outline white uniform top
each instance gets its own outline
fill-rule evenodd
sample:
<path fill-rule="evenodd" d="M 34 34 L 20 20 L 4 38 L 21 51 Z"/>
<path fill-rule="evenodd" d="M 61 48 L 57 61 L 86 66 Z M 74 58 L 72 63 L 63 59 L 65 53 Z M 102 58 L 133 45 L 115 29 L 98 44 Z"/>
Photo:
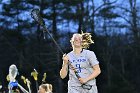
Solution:
<path fill-rule="evenodd" d="M 78 74 L 79 74 L 81 78 L 85 78 L 91 74 L 92 74 L 93 70 L 93 66 L 97 64 L 99 64 L 99 63 L 94 52 L 92 51 L 83 49 L 83 50 L 80 55 L 76 55 L 72 50 L 71 52 L 67 54 L 69 58 L 69 60 L 74 67 L 75 67 L 78 72 Z M 70 66 L 69 69 L 69 77 L 68 86 L 81 86 L 81 84 L 76 76 L 74 72 L 71 68 Z M 88 80 L 87 84 L 94 85 L 96 85 L 96 80 L 94 79 L 89 81 Z"/>

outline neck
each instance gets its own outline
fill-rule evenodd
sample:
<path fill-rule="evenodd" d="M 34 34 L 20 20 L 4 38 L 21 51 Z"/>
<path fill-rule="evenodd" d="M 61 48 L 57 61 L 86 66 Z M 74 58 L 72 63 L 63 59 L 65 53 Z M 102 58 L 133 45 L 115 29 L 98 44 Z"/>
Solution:
<path fill-rule="evenodd" d="M 80 48 L 74 48 L 73 50 L 75 54 L 80 54 L 82 50 L 81 46 Z"/>

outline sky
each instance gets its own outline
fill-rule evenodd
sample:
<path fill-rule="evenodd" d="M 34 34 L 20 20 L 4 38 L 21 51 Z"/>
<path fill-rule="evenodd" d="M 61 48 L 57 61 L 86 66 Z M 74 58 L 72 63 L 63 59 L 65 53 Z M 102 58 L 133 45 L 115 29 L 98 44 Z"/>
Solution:
<path fill-rule="evenodd" d="M 77 31 L 78 27 L 78 24 L 76 24 L 72 22 L 69 23 L 64 20 L 62 23 L 58 24 L 58 29 L 61 29 L 69 32 L 69 28 L 73 28 L 72 29 L 71 31 L 73 32 Z M 23 13 L 19 14 L 19 17 L 23 19 L 23 20 L 30 19 L 31 19 L 32 22 L 33 20 L 30 15 L 30 11 L 25 11 L 27 12 L 21 12 Z M 128 7 L 129 6 L 127 2 L 129 1 L 127 0 L 118 0 L 117 3 L 119 5 L 123 5 L 123 7 Z M 103 3 L 102 0 L 94 0 L 95 6 L 97 7 Z M 1 0 L 0 3 L 7 3 L 6 4 L 10 3 L 10 0 Z M 125 23 L 126 21 L 120 18 L 115 20 L 118 20 Z M 139 5 L 140 1 L 140 0 L 137 0 L 137 5 Z M 0 11 L 2 11 L 2 5 L 0 4 Z M 115 9 L 114 13 L 116 11 L 117 12 L 119 11 Z M 89 5 L 91 5 L 93 4 L 89 2 Z M 110 0 L 112 2 L 115 0 Z"/>

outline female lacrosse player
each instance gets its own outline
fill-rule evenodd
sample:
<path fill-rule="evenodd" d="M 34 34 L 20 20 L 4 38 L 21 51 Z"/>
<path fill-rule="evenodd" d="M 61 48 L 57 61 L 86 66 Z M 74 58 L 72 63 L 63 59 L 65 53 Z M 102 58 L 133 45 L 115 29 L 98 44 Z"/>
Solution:
<path fill-rule="evenodd" d="M 52 85 L 50 84 L 41 84 L 39 87 L 38 93 L 53 93 L 52 90 Z"/>
<path fill-rule="evenodd" d="M 73 36 L 70 41 L 73 49 L 70 53 L 66 54 L 63 55 L 63 63 L 62 67 L 60 71 L 60 75 L 62 79 L 66 77 L 69 70 L 68 92 L 69 93 L 98 93 L 96 84 L 96 80 L 95 79 L 101 72 L 99 65 L 99 63 L 94 52 L 85 49 L 90 46 L 88 45 L 94 42 L 91 39 L 91 35 L 88 33 L 83 33 L 81 34 L 73 34 Z M 82 86 L 85 85 L 87 86 Z"/>

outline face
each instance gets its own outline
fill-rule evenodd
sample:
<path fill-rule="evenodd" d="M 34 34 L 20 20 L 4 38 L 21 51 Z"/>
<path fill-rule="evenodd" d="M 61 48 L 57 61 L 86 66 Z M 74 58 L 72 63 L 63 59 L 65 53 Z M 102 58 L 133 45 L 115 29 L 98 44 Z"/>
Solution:
<path fill-rule="evenodd" d="M 76 34 L 73 38 L 73 43 L 74 47 L 81 47 L 81 44 L 82 40 L 80 35 L 78 34 Z"/>
<path fill-rule="evenodd" d="M 38 92 L 39 93 L 45 93 L 46 92 L 45 89 L 40 86 Z"/>

